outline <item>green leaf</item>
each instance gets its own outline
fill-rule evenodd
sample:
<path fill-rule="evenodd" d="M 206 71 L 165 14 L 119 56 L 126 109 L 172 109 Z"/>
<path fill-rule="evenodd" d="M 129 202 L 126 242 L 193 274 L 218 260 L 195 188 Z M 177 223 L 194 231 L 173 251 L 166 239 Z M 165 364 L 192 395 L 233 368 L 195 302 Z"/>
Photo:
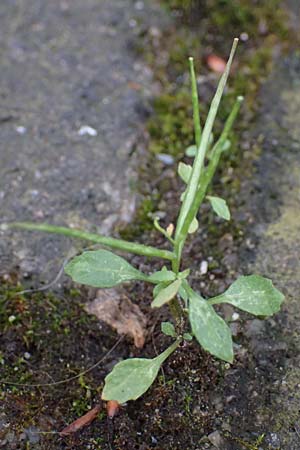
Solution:
<path fill-rule="evenodd" d="M 252 275 L 248 276 L 241 276 L 221 295 L 209 300 L 210 304 L 225 303 L 229 303 L 242 310 L 258 316 L 268 316 L 278 312 L 284 299 L 284 295 L 274 287 L 271 280 L 257 275 Z"/>
<path fill-rule="evenodd" d="M 160 355 L 153 359 L 133 358 L 122 361 L 115 366 L 112 371 L 105 379 L 105 385 L 102 394 L 102 399 L 107 401 L 114 400 L 121 404 L 131 400 L 135 400 L 146 392 L 154 381 L 162 364 L 167 358 L 177 347 L 180 341 L 176 341 Z"/>
<path fill-rule="evenodd" d="M 169 322 L 162 322 L 161 325 L 161 330 L 165 335 L 170 336 L 175 338 L 177 336 L 175 328 L 173 324 Z"/>
<path fill-rule="evenodd" d="M 224 143 L 222 145 L 222 151 L 224 151 L 224 152 L 228 150 L 229 150 L 229 149 L 231 146 L 231 141 L 228 139 L 226 139 Z"/>
<path fill-rule="evenodd" d="M 172 281 L 176 279 L 176 275 L 173 271 L 167 270 L 160 270 L 162 271 L 158 271 L 150 275 L 147 280 L 154 283 L 168 282 Z"/>
<path fill-rule="evenodd" d="M 176 280 L 160 291 L 156 297 L 154 299 L 151 304 L 151 307 L 160 307 L 174 298 L 174 297 L 177 293 L 181 285 L 182 281 L 183 280 Z"/>
<path fill-rule="evenodd" d="M 187 184 L 189 180 L 192 170 L 192 166 L 189 165 L 182 162 L 180 162 L 178 166 L 178 174 L 183 181 Z"/>
<path fill-rule="evenodd" d="M 178 273 L 177 278 L 181 280 L 186 279 L 190 274 L 190 269 L 186 269 L 183 271 Z"/>
<path fill-rule="evenodd" d="M 184 287 L 181 285 L 179 289 L 178 293 L 182 299 L 185 303 L 186 304 L 187 304 L 188 296 L 188 295 Z"/>
<path fill-rule="evenodd" d="M 189 333 L 184 333 L 183 335 L 183 339 L 188 341 L 192 341 L 193 340 L 193 336 Z"/>
<path fill-rule="evenodd" d="M 219 197 L 211 196 L 207 196 L 208 200 L 209 200 L 214 211 L 218 216 L 226 220 L 230 220 L 230 211 L 225 200 Z"/>
<path fill-rule="evenodd" d="M 225 361 L 229 362 L 233 362 L 233 347 L 230 329 L 222 318 L 216 313 L 211 305 L 205 300 L 195 293 L 193 291 L 193 294 L 189 293 L 189 318 L 193 333 L 200 344 L 204 349 L 213 355 Z"/>
<path fill-rule="evenodd" d="M 185 155 L 189 157 L 194 157 L 196 154 L 197 150 L 197 146 L 196 145 L 192 145 L 188 147 L 185 151 Z"/>
<path fill-rule="evenodd" d="M 126 260 L 106 250 L 98 250 L 96 251 L 87 251 L 72 259 L 65 267 L 65 272 L 72 277 L 75 282 L 95 287 L 100 287 L 107 288 L 115 286 L 123 282 L 133 280 L 144 280 L 148 277 L 129 264 Z"/>
<path fill-rule="evenodd" d="M 154 298 L 158 295 L 161 290 L 168 286 L 168 283 L 167 283 L 161 282 L 163 283 L 158 283 L 153 289 L 153 296 Z"/>
<path fill-rule="evenodd" d="M 188 231 L 189 234 L 192 234 L 197 231 L 198 227 L 199 227 L 199 223 L 197 219 L 195 218 L 194 218 L 191 223 Z"/>

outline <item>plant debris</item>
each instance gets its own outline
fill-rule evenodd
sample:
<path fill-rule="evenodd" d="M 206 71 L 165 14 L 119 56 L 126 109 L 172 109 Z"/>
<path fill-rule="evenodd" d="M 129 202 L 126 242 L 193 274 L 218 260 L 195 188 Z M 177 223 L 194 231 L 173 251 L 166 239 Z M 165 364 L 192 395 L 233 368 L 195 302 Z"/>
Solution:
<path fill-rule="evenodd" d="M 91 424 L 91 422 L 95 420 L 95 419 L 98 415 L 101 409 L 101 405 L 97 404 L 95 407 L 84 415 L 77 419 L 68 426 L 62 430 L 59 434 L 61 437 L 65 437 L 73 434 L 85 427 Z"/>
<path fill-rule="evenodd" d="M 127 335 L 133 338 L 134 344 L 137 348 L 141 348 L 144 346 L 146 334 L 146 325 L 147 321 L 145 316 L 140 309 L 138 305 L 133 304 L 129 298 L 125 295 L 123 291 L 116 289 L 102 289 L 97 292 L 97 297 L 91 302 L 86 305 L 85 309 L 88 313 L 93 314 L 99 319 L 103 321 L 112 327 L 121 335 Z"/>

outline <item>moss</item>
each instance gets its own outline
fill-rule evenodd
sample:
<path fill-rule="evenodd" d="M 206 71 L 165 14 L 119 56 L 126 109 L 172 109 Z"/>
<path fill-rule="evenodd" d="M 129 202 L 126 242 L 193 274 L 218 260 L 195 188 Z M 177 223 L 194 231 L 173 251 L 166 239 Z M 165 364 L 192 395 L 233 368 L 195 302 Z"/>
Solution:
<path fill-rule="evenodd" d="M 89 410 L 99 399 L 98 387 L 103 379 L 103 373 L 99 370 L 63 384 L 40 387 L 29 387 L 33 384 L 51 383 L 73 377 L 94 364 L 99 359 L 99 355 L 111 347 L 115 338 L 111 330 L 105 328 L 100 329 L 98 320 L 84 312 L 81 305 L 82 299 L 73 289 L 72 296 L 68 294 L 58 296 L 43 292 L 23 295 L 18 293 L 25 288 L 19 284 L 14 285 L 1 281 L 0 286 L 0 299 L 1 305 L 0 324 L 1 332 L 0 378 L 2 382 L 9 380 L 10 384 L 3 384 L 0 396 L 1 402 L 5 409 L 6 420 L 10 422 L 9 430 L 17 435 L 24 433 L 24 429 L 31 426 L 40 427 L 45 431 L 54 431 L 53 428 L 60 429 Z M 52 448 L 60 448 L 55 435 L 45 435 L 43 448 L 47 448 L 46 440 L 51 438 Z M 84 445 L 97 443 L 91 435 L 91 439 L 84 437 Z M 51 410 L 51 423 L 45 420 Z M 99 439 L 105 436 L 102 429 Z M 30 386 L 21 386 L 25 383 Z"/>
<path fill-rule="evenodd" d="M 193 122 L 191 116 L 191 107 L 190 94 L 182 88 L 175 97 L 170 94 L 165 94 L 157 98 L 154 102 L 155 116 L 150 119 L 147 126 L 151 137 L 149 145 L 149 151 L 153 153 L 167 153 L 177 158 L 183 158 L 185 148 L 190 144 L 193 133 Z M 189 113 L 187 116 L 187 110 Z"/>
<path fill-rule="evenodd" d="M 139 205 L 135 214 L 134 220 L 130 224 L 125 227 L 118 228 L 119 235 L 124 239 L 128 240 L 132 240 L 144 233 L 153 229 L 153 214 L 156 208 L 157 200 L 157 195 L 145 195 Z"/>
<path fill-rule="evenodd" d="M 216 85 L 215 79 L 211 80 L 211 75 L 201 60 L 205 58 L 207 50 L 226 56 L 233 37 L 242 33 L 245 43 L 241 43 L 239 53 L 236 59 L 236 66 L 229 82 L 229 86 L 223 99 L 215 126 L 215 137 L 219 134 L 237 95 L 246 95 L 246 101 L 236 125 L 230 136 L 231 148 L 224 156 L 222 166 L 214 180 L 214 192 L 232 199 L 232 206 L 240 189 L 241 177 L 246 173 L 251 174 L 253 161 L 259 154 L 258 147 L 253 147 L 251 152 L 241 152 L 241 141 L 247 130 L 249 122 L 253 119 L 258 106 L 257 93 L 262 80 L 266 77 L 272 68 L 273 52 L 277 45 L 283 46 L 292 40 L 286 25 L 286 15 L 278 0 L 273 0 L 253 5 L 247 0 L 236 0 L 232 2 L 221 0 L 193 1 L 161 0 L 161 3 L 177 13 L 179 18 L 176 27 L 164 30 L 160 37 L 143 34 L 143 55 L 148 64 L 154 69 L 154 74 L 161 87 L 161 94 L 154 99 L 153 106 L 154 112 L 147 124 L 149 136 L 149 159 L 141 165 L 140 176 L 143 181 L 143 191 L 147 203 L 153 203 L 146 213 L 144 202 L 139 207 L 134 225 L 130 225 L 121 235 L 127 238 L 134 238 L 153 228 L 148 213 L 157 209 L 163 193 L 159 189 L 152 195 L 151 179 L 161 176 L 162 167 L 156 164 L 154 156 L 159 153 L 166 153 L 172 155 L 176 161 L 183 157 L 185 149 L 194 142 L 189 76 L 187 58 L 191 55 L 195 56 L 197 72 L 203 79 L 200 89 L 200 115 L 205 118 L 211 97 Z M 211 226 L 219 236 L 227 230 Z M 175 220 L 174 207 L 171 213 L 167 211 L 171 221 Z M 237 225 L 233 233 L 239 235 L 241 226 Z"/>

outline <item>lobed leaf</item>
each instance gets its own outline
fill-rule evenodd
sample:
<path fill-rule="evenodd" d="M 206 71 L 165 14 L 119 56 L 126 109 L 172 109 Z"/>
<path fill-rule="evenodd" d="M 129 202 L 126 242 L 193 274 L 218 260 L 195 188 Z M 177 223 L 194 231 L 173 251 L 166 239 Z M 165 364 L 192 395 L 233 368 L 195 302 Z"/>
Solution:
<path fill-rule="evenodd" d="M 226 220 L 230 220 L 231 214 L 230 216 L 230 211 L 227 204 L 225 200 L 219 197 L 211 196 L 207 196 L 208 200 L 209 200 L 214 211 L 218 216 Z"/>
<path fill-rule="evenodd" d="M 274 287 L 271 280 L 258 275 L 252 275 L 248 276 L 241 276 L 221 295 L 209 300 L 210 304 L 225 303 L 229 303 L 242 310 L 258 316 L 268 316 L 278 312 L 284 299 L 284 295 Z"/>
<path fill-rule="evenodd" d="M 87 251 L 72 259 L 65 267 L 65 272 L 76 282 L 94 287 L 98 287 L 107 288 L 115 286 L 123 282 L 133 280 L 143 280 L 147 279 L 147 276 L 130 265 L 125 259 L 106 250 L 98 250 L 94 251 Z"/>
<path fill-rule="evenodd" d="M 201 297 L 192 291 L 194 293 L 189 293 L 189 318 L 192 330 L 194 335 L 202 347 L 211 354 L 225 361 L 229 362 L 233 362 L 233 347 L 231 333 L 229 328 L 223 319 L 217 314 L 209 303 Z"/>

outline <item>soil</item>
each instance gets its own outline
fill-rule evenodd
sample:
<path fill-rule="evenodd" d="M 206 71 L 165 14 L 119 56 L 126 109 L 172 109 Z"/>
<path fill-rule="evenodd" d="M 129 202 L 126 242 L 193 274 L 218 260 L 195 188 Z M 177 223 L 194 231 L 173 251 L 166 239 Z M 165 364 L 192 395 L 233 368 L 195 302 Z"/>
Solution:
<path fill-rule="evenodd" d="M 136 349 L 130 339 L 119 337 L 111 328 L 85 312 L 84 304 L 95 297 L 95 290 L 70 287 L 62 278 L 46 292 L 18 294 L 24 289 L 52 279 L 72 245 L 65 239 L 21 233 L 3 234 L 0 241 L 2 281 L 0 288 L 1 336 L 0 372 L 2 381 L 13 381 L 3 385 L 0 401 L 0 448 L 25 450 L 80 449 L 108 450 L 112 449 L 233 450 L 296 450 L 300 449 L 299 378 L 299 257 L 300 237 L 297 213 L 299 206 L 299 155 L 300 57 L 296 50 L 291 50 L 288 56 L 278 59 L 268 79 L 259 90 L 260 107 L 250 111 L 252 98 L 247 101 L 243 120 L 252 119 L 238 130 L 243 136 L 243 157 L 226 161 L 215 189 L 222 189 L 230 198 L 235 225 L 215 221 L 205 207 L 201 211 L 203 219 L 199 234 L 190 241 L 185 257 L 194 270 L 193 285 L 205 295 L 213 295 L 221 291 L 241 273 L 259 273 L 270 278 L 287 296 L 282 312 L 267 320 L 259 320 L 242 313 L 233 320 L 231 308 L 225 307 L 220 311 L 230 324 L 235 341 L 235 360 L 232 366 L 215 360 L 193 343 L 186 343 L 166 362 L 153 387 L 140 399 L 123 406 L 113 420 L 107 418 L 104 404 L 97 419 L 86 428 L 66 439 L 56 433 L 99 402 L 104 379 L 115 363 L 130 356 L 154 357 L 172 341 L 160 333 L 160 322 L 168 318 L 168 310 L 150 311 L 151 289 L 140 282 L 124 287 L 127 296 L 138 303 L 148 322 L 148 335 L 143 350 Z M 45 3 L 33 0 L 24 9 L 19 1 L 0 6 L 0 21 L 9 18 L 0 32 L 8 38 L 0 54 L 4 69 L 1 75 L 5 105 L 1 127 L 4 137 L 1 153 L 5 154 L 1 182 L 3 220 L 35 218 L 104 231 L 124 220 L 121 206 L 131 204 L 132 198 L 127 188 L 129 179 L 120 175 L 134 167 L 131 157 L 145 114 L 144 103 L 150 92 L 157 92 L 157 75 L 145 66 L 136 51 L 143 34 L 163 40 L 162 24 L 171 37 L 180 33 L 179 8 L 173 8 L 173 19 L 155 2 L 104 2 L 98 10 L 96 1 Z M 150 187 L 164 192 L 167 217 L 173 219 L 180 186 L 174 176 L 175 166 L 159 163 L 168 184 L 146 180 Z M 145 258 L 134 257 L 131 262 L 146 272 L 154 269 Z M 78 136 L 78 130 L 84 124 L 98 130 L 97 136 Z M 118 72 L 119 87 L 130 86 L 124 95 L 116 95 L 115 79 L 106 74 Z M 110 187 L 104 201 L 97 181 L 106 176 Z M 157 233 L 139 235 L 139 240 L 163 244 Z M 120 160 L 108 152 L 121 146 L 123 142 L 129 142 Z M 225 41 L 213 41 L 221 52 L 231 38 L 224 31 Z M 132 70 L 138 60 L 138 82 L 147 89 L 136 90 L 136 72 Z M 201 274 L 199 268 L 203 260 L 208 261 L 208 274 Z M 68 379 L 62 384 L 30 387 L 19 384 L 49 384 Z M 91 86 L 92 93 L 80 98 L 82 87 Z M 115 216 L 101 229 L 101 220 L 109 214 Z M 103 96 L 110 98 L 106 110 L 98 101 Z M 118 194 L 113 203 L 110 196 L 111 183 Z M 97 367 L 72 380 L 68 380 L 98 363 Z M 245 51 L 249 55 L 259 43 L 253 42 Z M 57 148 L 64 157 L 57 168 Z M 86 178 L 93 179 L 93 184 L 86 193 Z M 172 84 L 183 82 L 171 73 Z M 200 19 L 209 31 L 208 17 Z M 36 170 L 43 174 L 41 180 L 35 178 Z M 88 162 L 83 155 L 83 148 L 88 150 Z M 109 63 L 108 72 L 98 71 Z M 52 270 L 44 270 L 50 259 Z M 20 67 L 24 67 L 24 77 L 20 78 Z M 40 86 L 34 102 L 35 86 Z M 103 165 L 99 169 L 99 158 L 103 157 Z M 160 85 L 165 87 L 165 80 L 159 78 Z M 154 206 L 161 209 L 162 199 Z M 205 41 L 205 51 L 212 51 Z M 146 162 L 138 159 L 142 169 Z M 204 85 L 212 89 L 210 81 Z M 153 161 L 153 152 L 147 161 Z"/>

